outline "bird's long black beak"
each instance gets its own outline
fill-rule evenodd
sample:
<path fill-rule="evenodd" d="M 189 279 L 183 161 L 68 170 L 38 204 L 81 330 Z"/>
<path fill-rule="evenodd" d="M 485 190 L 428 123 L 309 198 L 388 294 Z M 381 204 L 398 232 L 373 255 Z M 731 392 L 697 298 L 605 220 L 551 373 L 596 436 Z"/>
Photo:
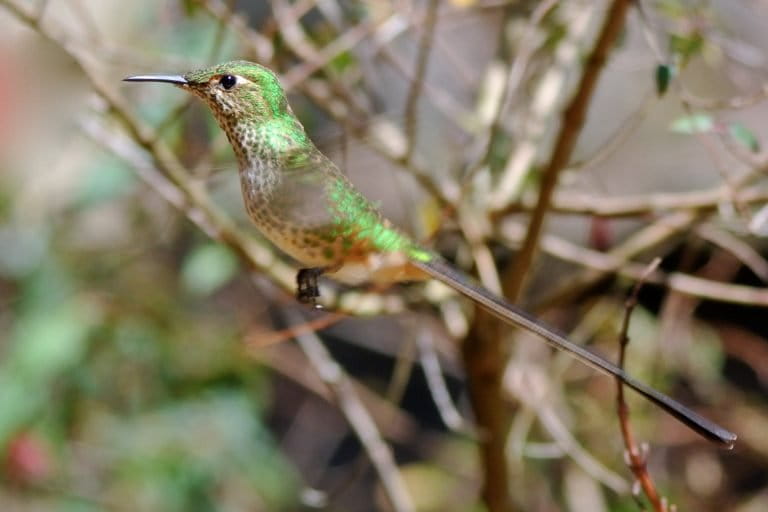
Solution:
<path fill-rule="evenodd" d="M 189 85 L 189 82 L 183 76 L 179 75 L 146 74 L 148 75 L 137 75 L 124 78 L 123 81 L 134 82 L 151 82 L 170 83 L 176 85 Z"/>

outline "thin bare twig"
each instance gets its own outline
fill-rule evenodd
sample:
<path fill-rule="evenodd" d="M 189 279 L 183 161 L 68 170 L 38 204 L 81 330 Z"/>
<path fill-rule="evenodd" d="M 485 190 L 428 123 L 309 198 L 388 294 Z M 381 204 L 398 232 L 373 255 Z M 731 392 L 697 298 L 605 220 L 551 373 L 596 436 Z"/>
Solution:
<path fill-rule="evenodd" d="M 751 184 L 768 172 L 768 158 L 763 157 L 751 162 L 752 167 L 742 174 L 732 179 L 730 184 L 720 184 L 707 189 L 677 192 L 659 192 L 643 195 L 613 196 L 609 197 L 570 191 L 556 192 L 552 200 L 551 212 L 608 217 L 625 217 L 649 215 L 657 215 L 663 212 L 686 210 L 698 210 L 706 212 L 716 209 L 733 200 L 743 205 L 765 202 L 768 198 L 768 191 L 764 186 Z M 492 212 L 491 219 L 496 220 L 511 213 L 533 210 L 536 206 L 529 198 L 522 201 L 508 206 L 503 210 Z"/>
<path fill-rule="evenodd" d="M 376 31 L 386 21 L 375 23 L 365 21 L 347 30 L 338 38 L 328 45 L 319 50 L 307 44 L 300 44 L 299 40 L 294 41 L 295 49 L 302 52 L 300 55 L 305 58 L 305 62 L 293 68 L 285 75 L 284 82 L 286 89 L 290 90 L 306 80 L 316 71 L 325 67 L 328 63 L 339 55 L 350 50 L 360 43 L 363 39 Z M 310 47 L 312 52 L 307 53 Z"/>
<path fill-rule="evenodd" d="M 648 471 L 647 464 L 647 448 L 640 449 L 637 445 L 629 420 L 629 408 L 624 398 L 624 386 L 621 380 L 617 378 L 617 412 L 622 435 L 625 445 L 629 468 L 656 512 L 665 512 L 669 511 L 666 499 L 660 496 Z M 620 333 L 618 364 L 619 368 L 624 369 L 626 353 L 626 348 L 630 340 L 628 334 L 631 315 L 638 302 L 639 292 L 646 278 L 654 272 L 661 262 L 661 258 L 655 258 L 647 267 L 634 286 L 630 295 L 625 303 L 625 312 Z"/>
<path fill-rule="evenodd" d="M 656 193 L 639 196 L 616 196 L 610 197 L 574 192 L 565 192 L 557 194 L 551 208 L 551 212 L 604 217 L 633 217 L 688 210 L 699 210 L 705 213 L 716 209 L 728 202 L 731 196 L 728 187 L 720 185 L 710 189 L 672 193 Z M 768 190 L 763 186 L 757 185 L 752 187 L 741 189 L 736 194 L 736 199 L 742 204 L 764 203 L 768 198 Z M 507 210 L 504 215 L 513 211 L 526 211 L 534 206 L 526 201 Z"/>
<path fill-rule="evenodd" d="M 668 219 L 670 221 L 650 225 L 647 230 L 640 231 L 637 238 L 630 238 L 628 242 L 606 253 L 579 246 L 565 239 L 552 235 L 544 235 L 541 246 L 543 251 L 559 259 L 585 267 L 585 271 L 571 280 L 565 285 L 540 302 L 536 309 L 548 309 L 554 304 L 566 301 L 603 278 L 612 275 L 617 275 L 635 280 L 644 273 L 645 265 L 631 261 L 641 254 L 650 252 L 690 226 L 686 221 L 695 222 L 695 217 Z M 657 271 L 645 278 L 646 283 L 664 287 L 677 292 L 707 300 L 760 307 L 768 307 L 768 291 L 763 287 L 741 285 L 707 279 L 680 272 L 665 273 Z M 511 245 L 518 243 L 523 237 L 525 228 L 522 224 L 507 222 L 500 230 L 501 239 Z"/>
<path fill-rule="evenodd" d="M 316 373 L 306 371 L 305 357 L 299 347 L 293 344 L 287 343 L 274 346 L 269 349 L 256 351 L 250 350 L 244 345 L 244 355 L 259 363 L 266 365 L 289 380 L 325 401 L 329 403 L 335 403 L 333 394 Z M 352 382 L 359 397 L 386 439 L 398 442 L 406 442 L 419 427 L 415 419 L 402 409 L 395 407 L 382 397 L 351 377 L 347 376 Z M 328 491 L 327 495 L 331 495 L 334 491 Z"/>
<path fill-rule="evenodd" d="M 737 200 L 738 186 L 735 179 L 730 174 L 730 167 L 725 165 L 710 139 L 710 134 L 697 132 L 695 135 L 709 155 L 722 179 L 729 195 L 731 204 L 747 223 L 749 222 L 749 215 L 744 204 Z M 658 42 L 658 38 L 652 28 L 652 24 L 644 9 L 642 2 L 637 2 L 642 30 L 648 44 L 655 55 L 659 65 L 668 65 L 670 58 L 660 49 L 661 45 Z M 677 92 L 683 110 L 689 117 L 694 114 L 692 105 L 688 102 L 686 88 L 681 79 L 677 78 L 672 84 Z"/>
<path fill-rule="evenodd" d="M 450 206 L 454 203 L 448 193 L 435 181 L 430 172 L 412 160 L 407 166 L 403 166 L 402 147 L 391 144 L 381 143 L 385 135 L 373 139 L 366 137 L 366 130 L 349 122 L 349 114 L 332 107 L 326 97 L 310 84 L 302 84 L 301 88 L 308 98 L 321 108 L 340 124 L 349 128 L 349 132 L 359 141 L 364 143 L 378 153 L 398 165 L 398 170 L 406 173 L 413 178 L 419 186 L 442 206 Z M 391 131 L 392 125 L 383 120 L 380 124 L 374 121 L 371 126 Z"/>
<path fill-rule="evenodd" d="M 490 125 L 481 135 L 481 140 L 476 143 L 478 156 L 475 160 L 468 163 L 462 180 L 462 188 L 465 193 L 477 172 L 489 163 L 493 149 L 493 142 L 504 128 L 501 122 L 503 113 L 507 111 L 521 84 L 536 49 L 535 43 L 540 24 L 543 19 L 557 4 L 557 0 L 547 0 L 539 3 L 528 20 L 526 32 L 518 44 L 506 78 L 501 85 L 498 96 L 491 101 L 493 108 L 488 120 Z M 500 54 L 506 54 L 506 40 L 501 43 Z"/>
<path fill-rule="evenodd" d="M 245 342 L 249 349 L 260 350 L 267 346 L 273 345 L 301 335 L 305 333 L 319 331 L 331 326 L 343 320 L 346 316 L 341 314 L 333 313 L 323 313 L 322 315 L 314 319 L 306 321 L 300 324 L 288 327 L 277 331 L 260 328 L 255 329 L 248 333 L 245 338 Z"/>
<path fill-rule="evenodd" d="M 701 98 L 689 92 L 683 87 L 679 88 L 679 93 L 682 101 L 698 109 L 707 110 L 733 109 L 732 110 L 742 109 L 763 101 L 768 97 L 768 84 L 763 84 L 758 90 L 746 95 L 727 98 Z M 642 1 L 636 3 L 645 39 L 660 64 L 667 64 L 670 60 L 662 50 L 655 34 L 653 24 Z"/>
<path fill-rule="evenodd" d="M 360 43 L 367 35 L 376 29 L 378 25 L 366 19 L 354 27 L 347 30 L 330 44 L 319 51 L 309 38 L 299 20 L 298 15 L 285 0 L 271 0 L 272 10 L 282 38 L 290 50 L 302 59 L 303 63 L 295 67 L 283 77 L 282 82 L 285 90 L 290 91 L 298 84 L 303 83 L 314 71 L 325 68 L 329 62 L 338 55 Z M 347 104 L 355 111 L 370 114 L 369 110 L 355 93 L 343 81 L 336 79 L 333 73 L 326 73 L 329 83 L 334 91 L 344 97 Z"/>
<path fill-rule="evenodd" d="M 587 448 L 580 444 L 555 406 L 559 401 L 553 394 L 554 382 L 559 379 L 551 375 L 544 375 L 544 369 L 536 364 L 525 363 L 507 365 L 504 381 L 504 390 L 512 397 L 526 406 L 521 412 L 533 411 L 541 427 L 551 436 L 559 450 L 559 457 L 568 456 L 588 474 L 617 493 L 626 492 L 629 488 L 627 481 L 621 476 L 607 468 L 592 455 Z M 519 436 L 516 443 L 508 446 L 507 451 L 514 450 L 522 454 L 523 442 L 528 446 L 528 440 L 524 441 L 523 432 L 530 432 L 533 422 L 527 424 L 527 428 L 518 430 Z M 546 386 L 541 385 L 542 382 L 549 382 Z"/>
<path fill-rule="evenodd" d="M 434 347 L 431 330 L 424 328 L 420 328 L 417 334 L 417 342 L 419 350 L 419 359 L 433 400 L 440 416 L 445 425 L 450 429 L 457 432 L 472 433 L 474 428 L 461 416 L 451 397 L 440 367 L 440 362 Z"/>
<path fill-rule="evenodd" d="M 357 395 L 354 388 L 343 370 L 330 355 L 316 334 L 308 331 L 298 334 L 296 339 L 317 373 L 334 394 L 341 410 L 363 446 L 379 476 L 387 498 L 396 512 L 410 512 L 416 510 L 413 501 L 398 469 L 390 448 L 382 438 L 376 425 Z M 287 310 L 285 314 L 291 323 L 298 324 L 304 321 L 297 313 Z"/>
<path fill-rule="evenodd" d="M 474 114 L 468 110 L 456 99 L 447 91 L 433 85 L 427 80 L 422 80 L 422 87 L 424 96 L 431 104 L 456 126 L 465 131 L 475 123 Z M 413 83 L 415 78 L 402 57 L 398 55 L 387 47 L 382 47 L 378 51 L 385 60 L 392 65 L 393 69 L 405 78 L 407 82 Z"/>
<path fill-rule="evenodd" d="M 315 104 L 321 108 L 355 137 L 389 160 L 397 164 L 399 169 L 411 175 L 422 188 L 442 206 L 450 205 L 452 201 L 443 189 L 434 180 L 428 171 L 413 162 L 403 167 L 402 149 L 395 149 L 390 145 L 371 142 L 365 135 L 365 129 L 357 122 L 353 122 L 351 112 L 359 112 L 359 106 L 343 104 L 341 108 L 337 102 L 332 101 L 330 90 L 338 90 L 338 84 L 333 84 L 327 81 L 313 80 L 297 80 L 307 73 L 308 68 L 300 73 L 289 71 L 283 80 L 288 85 L 296 85 Z M 264 37 L 246 25 L 219 0 L 196 0 L 203 3 L 212 16 L 229 20 L 238 20 L 237 33 L 245 45 L 257 53 L 264 51 Z M 341 51 L 345 51 L 351 41 L 347 38 L 337 44 L 333 43 L 320 50 L 315 50 L 303 37 L 295 36 L 293 51 L 299 55 L 303 50 L 317 57 L 310 61 L 313 66 L 324 65 Z M 374 33 L 389 20 L 379 23 L 358 25 L 360 37 Z M 284 23 L 296 25 L 288 18 L 295 13 L 286 7 Z M 425 90 L 428 94 L 433 90 L 425 83 Z M 406 72 L 396 65 L 395 69 Z M 344 96 L 349 99 L 348 90 Z"/>
<path fill-rule="evenodd" d="M 171 126 L 176 122 L 179 118 L 190 106 L 195 99 L 191 94 L 170 111 L 156 126 L 156 133 L 159 137 Z M 214 62 L 217 56 L 220 51 L 226 36 L 228 27 L 224 18 L 218 18 L 216 21 L 217 25 L 209 53 L 209 59 Z"/>
<path fill-rule="evenodd" d="M 697 227 L 696 233 L 704 239 L 718 246 L 724 250 L 730 253 L 739 260 L 764 282 L 768 282 L 768 261 L 754 248 L 744 241 L 732 234 L 711 224 L 704 224 Z"/>
<path fill-rule="evenodd" d="M 395 366 L 384 396 L 383 400 L 392 406 L 393 414 L 397 412 L 397 406 L 401 401 L 414 368 L 414 343 L 410 340 L 405 340 L 398 352 L 395 362 Z M 364 475 L 369 465 L 369 459 L 359 456 L 350 464 L 351 468 L 343 480 L 327 493 L 329 502 L 333 502 L 335 498 L 342 494 Z M 380 419 L 382 425 L 389 423 L 389 418 Z"/>
<path fill-rule="evenodd" d="M 435 29 L 440 0 L 429 0 L 426 9 L 422 22 L 423 26 L 420 36 L 413 81 L 411 82 L 404 109 L 405 130 L 406 142 L 406 150 L 403 156 L 403 161 L 408 162 L 411 158 L 416 146 L 416 115 L 418 102 L 426 72 Z"/>
<path fill-rule="evenodd" d="M 685 90 L 683 94 L 684 100 L 692 106 L 701 110 L 720 110 L 725 109 L 734 110 L 738 110 L 753 106 L 763 102 L 768 98 L 768 84 L 763 84 L 758 90 L 746 95 L 726 98 L 705 98 L 697 96 L 689 91 Z"/>
<path fill-rule="evenodd" d="M 263 64 L 267 64 L 271 62 L 274 56 L 274 46 L 271 40 L 255 30 L 249 27 L 245 18 L 232 11 L 228 5 L 222 0 L 194 0 L 199 4 L 215 19 L 224 24 L 236 33 L 240 37 L 248 43 L 247 45 L 253 52 L 257 61 Z"/>
<path fill-rule="evenodd" d="M 693 212 L 681 211 L 664 217 L 641 229 L 628 238 L 618 246 L 610 250 L 607 254 L 616 259 L 609 267 L 600 269 L 590 268 L 574 276 L 566 283 L 548 294 L 537 306 L 546 309 L 557 303 L 569 300 L 607 276 L 621 269 L 623 264 L 631 259 L 664 243 L 696 223 L 700 218 Z"/>
<path fill-rule="evenodd" d="M 595 167 L 612 155 L 622 146 L 637 129 L 648 113 L 651 106 L 656 100 L 655 95 L 647 92 L 640 105 L 624 119 L 619 127 L 609 136 L 607 140 L 599 145 L 597 150 L 592 154 L 579 161 L 573 162 L 568 166 L 572 169 L 577 169 L 582 172 Z"/>

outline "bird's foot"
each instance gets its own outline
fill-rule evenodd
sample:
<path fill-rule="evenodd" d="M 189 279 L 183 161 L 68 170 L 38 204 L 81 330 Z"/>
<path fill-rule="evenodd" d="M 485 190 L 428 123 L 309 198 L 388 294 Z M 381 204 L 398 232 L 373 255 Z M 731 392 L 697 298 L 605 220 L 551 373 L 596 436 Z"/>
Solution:
<path fill-rule="evenodd" d="M 314 267 L 312 268 L 304 268 L 299 270 L 296 277 L 297 285 L 297 300 L 302 303 L 310 304 L 317 309 L 323 308 L 315 301 L 320 295 L 318 283 L 318 278 L 327 270 L 322 267 Z"/>

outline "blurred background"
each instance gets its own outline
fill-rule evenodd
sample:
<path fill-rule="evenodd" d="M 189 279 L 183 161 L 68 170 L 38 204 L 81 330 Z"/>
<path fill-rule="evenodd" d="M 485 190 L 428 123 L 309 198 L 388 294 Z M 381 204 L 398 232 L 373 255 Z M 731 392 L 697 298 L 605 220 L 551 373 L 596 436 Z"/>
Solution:
<path fill-rule="evenodd" d="M 311 137 L 397 225 L 585 344 L 615 360 L 626 297 L 655 256 L 663 259 L 641 289 L 629 332 L 627 367 L 633 374 L 739 434 L 732 452 L 707 442 L 630 393 L 631 424 L 657 492 L 680 510 L 768 511 L 768 289 L 766 181 L 768 5 L 765 1 L 643 0 L 619 14 L 610 1 L 418 0 L 174 1 L 0 0 L 0 511 L 374 511 L 604 511 L 665 510 L 634 483 L 615 411 L 616 383 L 552 351 L 531 335 L 501 328 L 437 285 L 403 285 L 388 290 L 346 289 L 324 281 L 325 312 L 310 312 L 293 301 L 294 265 L 263 241 L 244 217 L 232 151 L 207 110 L 171 85 L 121 83 L 128 74 L 183 72 L 234 58 L 252 60 L 276 69 Z M 561 115 L 583 85 L 599 33 L 618 26 L 581 128 Z M 558 178 L 536 255 L 528 265 L 514 265 L 548 171 Z M 567 128 L 579 138 L 566 166 L 550 164 Z"/>

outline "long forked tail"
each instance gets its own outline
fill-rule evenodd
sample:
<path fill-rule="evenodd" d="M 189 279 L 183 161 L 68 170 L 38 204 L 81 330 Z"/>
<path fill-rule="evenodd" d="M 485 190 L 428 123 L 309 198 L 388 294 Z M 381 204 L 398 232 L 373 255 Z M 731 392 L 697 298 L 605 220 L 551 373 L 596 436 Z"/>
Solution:
<path fill-rule="evenodd" d="M 736 439 L 736 435 L 694 412 L 678 402 L 637 380 L 615 365 L 587 349 L 568 340 L 565 336 L 516 306 L 476 284 L 473 279 L 439 257 L 434 257 L 429 261 L 415 260 L 411 263 L 432 277 L 444 283 L 474 301 L 488 311 L 507 323 L 520 327 L 540 336 L 555 348 L 568 352 L 584 363 L 604 373 L 619 379 L 627 386 L 634 390 L 707 439 L 723 444 L 730 448 Z"/>

